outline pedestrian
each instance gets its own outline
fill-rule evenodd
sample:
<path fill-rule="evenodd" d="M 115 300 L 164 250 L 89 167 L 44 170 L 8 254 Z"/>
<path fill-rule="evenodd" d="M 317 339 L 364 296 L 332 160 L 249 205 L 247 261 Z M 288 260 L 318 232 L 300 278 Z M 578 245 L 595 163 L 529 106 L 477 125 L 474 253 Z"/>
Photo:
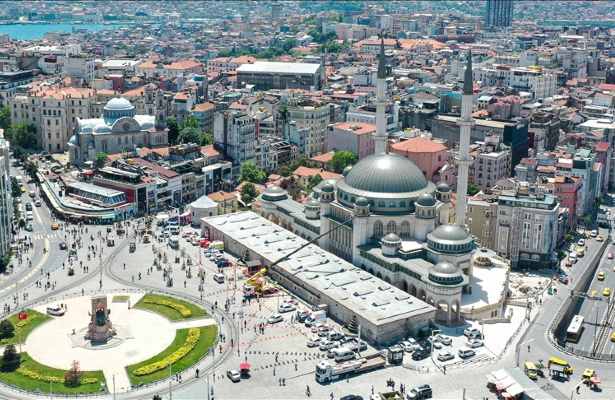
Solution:
<path fill-rule="evenodd" d="M 580 385 L 577 385 L 576 388 L 576 393 L 579 394 L 580 392 Z"/>
<path fill-rule="evenodd" d="M 528 346 L 528 354 L 531 350 L 531 347 L 529 343 Z"/>

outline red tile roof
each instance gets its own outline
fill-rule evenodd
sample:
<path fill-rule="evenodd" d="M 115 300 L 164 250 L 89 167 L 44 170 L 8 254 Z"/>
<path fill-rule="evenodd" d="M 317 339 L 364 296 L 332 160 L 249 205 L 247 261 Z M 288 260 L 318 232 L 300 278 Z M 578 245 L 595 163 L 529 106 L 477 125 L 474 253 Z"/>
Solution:
<path fill-rule="evenodd" d="M 342 175 L 324 170 L 319 168 L 311 168 L 300 166 L 292 174 L 299 177 L 309 177 L 319 175 L 324 179 L 333 179 L 338 180 L 342 178 Z"/>
<path fill-rule="evenodd" d="M 427 138 L 420 137 L 416 137 L 392 145 L 392 150 L 398 152 L 423 153 L 446 151 L 447 147 L 440 143 Z"/>

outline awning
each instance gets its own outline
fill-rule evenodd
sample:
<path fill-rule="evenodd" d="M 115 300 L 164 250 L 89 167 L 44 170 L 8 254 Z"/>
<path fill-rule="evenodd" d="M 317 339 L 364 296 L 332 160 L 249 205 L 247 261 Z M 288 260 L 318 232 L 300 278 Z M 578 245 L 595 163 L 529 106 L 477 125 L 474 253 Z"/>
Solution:
<path fill-rule="evenodd" d="M 241 364 L 240 362 L 240 369 L 243 370 L 249 370 L 251 366 L 250 363 L 246 362 L 242 362 Z"/>
<path fill-rule="evenodd" d="M 506 393 L 510 394 L 513 397 L 515 397 L 523 393 L 524 391 L 522 387 L 522 386 L 517 383 L 514 383 L 514 384 L 510 386 L 506 389 Z"/>
<path fill-rule="evenodd" d="M 502 369 L 495 371 L 486 375 L 488 383 L 491 384 L 495 384 L 509 376 L 508 373 L 503 369 Z"/>
<path fill-rule="evenodd" d="M 601 381 L 599 377 L 597 376 L 593 376 L 590 378 L 590 382 L 593 384 L 597 384 L 601 383 Z"/>
<path fill-rule="evenodd" d="M 506 378 L 498 382 L 496 382 L 496 390 L 501 391 L 505 390 L 511 386 L 517 382 L 512 378 L 513 377 L 508 376 Z"/>

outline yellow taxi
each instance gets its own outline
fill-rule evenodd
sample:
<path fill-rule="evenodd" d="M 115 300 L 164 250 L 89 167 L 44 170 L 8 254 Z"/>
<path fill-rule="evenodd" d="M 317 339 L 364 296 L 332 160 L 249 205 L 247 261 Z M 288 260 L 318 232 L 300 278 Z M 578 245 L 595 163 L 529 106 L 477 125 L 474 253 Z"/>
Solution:
<path fill-rule="evenodd" d="M 610 339 L 612 342 L 615 342 L 615 332 L 614 330 L 611 334 Z"/>
<path fill-rule="evenodd" d="M 608 296 L 606 297 L 610 296 L 611 292 L 611 289 L 607 287 L 603 289 L 602 294 L 604 296 Z"/>
<path fill-rule="evenodd" d="M 26 193 L 26 190 L 24 186 L 21 186 L 20 189 L 21 193 Z"/>
<path fill-rule="evenodd" d="M 59 228 L 59 224 L 55 222 L 51 224 L 51 229 L 54 230 L 58 230 Z"/>
<path fill-rule="evenodd" d="M 605 273 L 604 271 L 600 271 L 597 275 L 597 279 L 600 281 L 603 281 L 605 278 Z"/>
<path fill-rule="evenodd" d="M 597 290 L 593 289 L 595 290 L 592 290 L 590 296 L 592 297 L 596 297 L 597 293 Z"/>

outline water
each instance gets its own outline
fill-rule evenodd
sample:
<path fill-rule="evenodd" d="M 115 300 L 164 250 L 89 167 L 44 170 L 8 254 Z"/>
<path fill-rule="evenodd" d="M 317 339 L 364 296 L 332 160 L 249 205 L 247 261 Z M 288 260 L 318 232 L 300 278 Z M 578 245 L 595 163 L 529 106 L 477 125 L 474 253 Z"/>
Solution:
<path fill-rule="evenodd" d="M 16 24 L 0 25 L 0 34 L 8 34 L 13 40 L 35 40 L 42 39 L 44 35 L 50 32 L 72 32 L 73 28 L 78 29 L 85 29 L 91 31 L 99 31 L 107 29 L 116 29 L 124 25 L 118 24 L 113 24 L 109 25 L 90 23 L 92 24 L 81 24 L 57 23 L 55 24 Z"/>

